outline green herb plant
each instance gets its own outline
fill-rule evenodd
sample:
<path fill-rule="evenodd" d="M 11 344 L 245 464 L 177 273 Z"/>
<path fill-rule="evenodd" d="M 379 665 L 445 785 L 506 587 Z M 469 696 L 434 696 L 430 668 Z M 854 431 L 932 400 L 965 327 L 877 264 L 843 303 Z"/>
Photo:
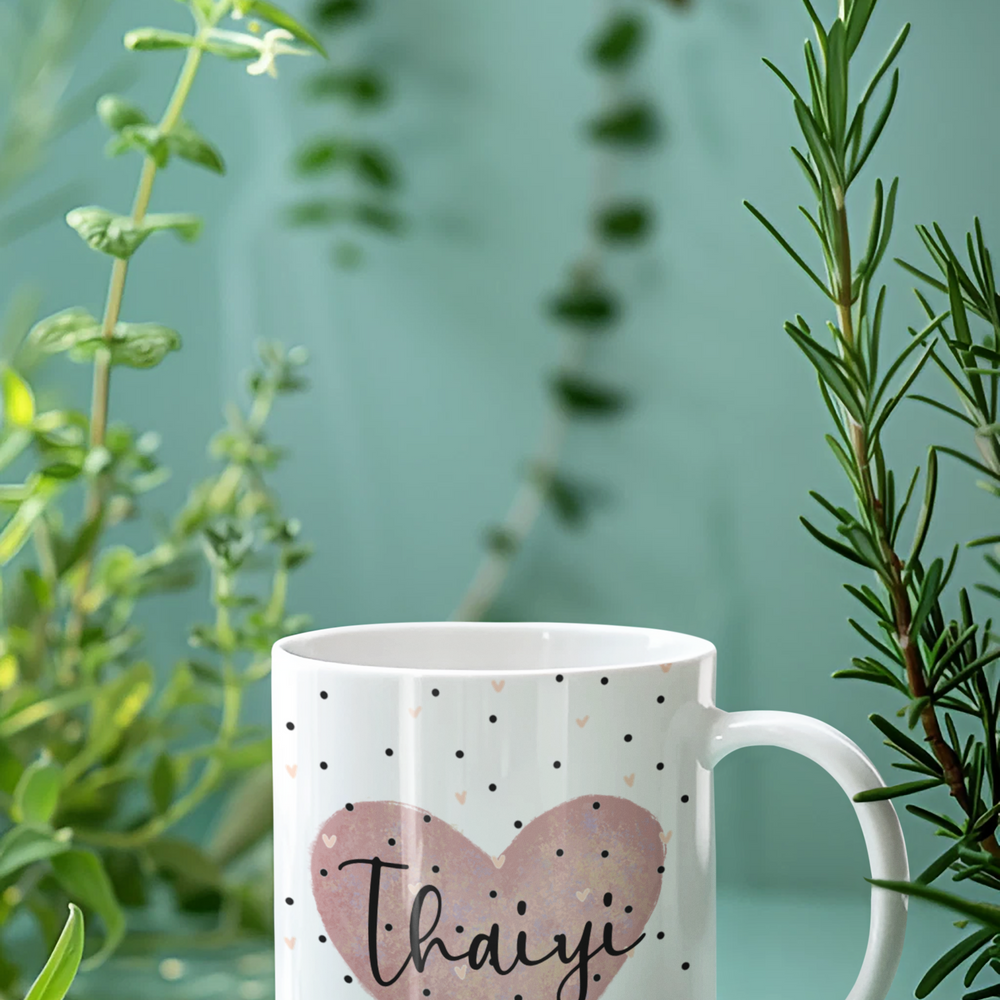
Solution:
<path fill-rule="evenodd" d="M 904 699 L 899 726 L 876 714 L 870 718 L 900 758 L 892 766 L 909 773 L 908 781 L 858 794 L 857 802 L 920 796 L 927 801 L 939 789 L 947 792 L 956 815 L 910 802 L 906 810 L 931 826 L 949 845 L 913 882 L 874 884 L 947 905 L 980 926 L 934 963 L 915 990 L 925 998 L 966 961 L 965 1000 L 1000 996 L 998 980 L 984 986 L 982 976 L 1000 972 L 1000 906 L 970 902 L 933 884 L 950 872 L 951 880 L 1000 889 L 1000 850 L 995 837 L 1000 806 L 1000 752 L 997 729 L 1000 692 L 991 666 L 1000 656 L 989 622 L 976 622 L 967 589 L 957 592 L 957 616 L 949 618 L 944 602 L 960 549 L 957 544 L 946 558 L 924 553 L 938 486 L 938 455 L 955 451 L 932 446 L 919 490 L 920 469 L 898 483 L 883 445 L 887 426 L 931 359 L 946 373 L 965 404 L 965 414 L 932 397 L 916 396 L 973 424 L 983 460 L 963 456 L 995 480 L 992 436 L 996 421 L 997 304 L 989 255 L 980 237 L 970 242 L 972 281 L 939 233 L 922 232 L 945 280 L 925 276 L 949 297 L 938 314 L 921 295 L 927 322 L 896 345 L 882 335 L 887 290 L 875 278 L 889 246 L 899 184 L 876 181 L 867 237 L 857 240 L 851 215 L 855 185 L 886 127 L 899 90 L 898 58 L 910 28 L 905 26 L 857 98 L 851 86 L 850 68 L 867 30 L 876 0 L 841 0 L 837 17 L 828 27 L 808 0 L 803 0 L 818 41 L 805 46 L 806 77 L 801 91 L 777 66 L 767 63 L 791 94 L 804 146 L 792 149 L 816 206 L 800 209 L 818 241 L 820 266 L 815 268 L 755 207 L 747 205 L 827 299 L 830 313 L 822 339 L 801 315 L 785 325 L 786 332 L 812 365 L 834 430 L 826 438 L 853 498 L 853 510 L 816 493 L 811 494 L 833 525 L 832 533 L 802 519 L 809 533 L 840 557 L 874 575 L 874 587 L 858 579 L 845 585 L 871 622 L 849 621 L 869 648 L 833 676 L 860 679 L 892 688 Z M 990 328 L 983 345 L 973 342 L 966 311 L 983 314 Z"/>
<path fill-rule="evenodd" d="M 331 63 L 307 81 L 308 99 L 332 106 L 337 128 L 304 144 L 295 155 L 295 172 L 305 181 L 322 180 L 331 190 L 331 194 L 302 200 L 290 209 L 290 220 L 294 225 L 332 227 L 338 234 L 333 253 L 334 262 L 345 268 L 357 267 L 364 255 L 360 233 L 365 230 L 388 236 L 400 234 L 406 221 L 394 202 L 401 183 L 401 170 L 393 153 L 362 124 L 391 100 L 391 85 L 384 71 L 374 65 L 368 65 L 357 55 L 359 31 L 374 12 L 372 0 L 321 0 L 315 5 L 314 20 L 331 35 Z"/>
<path fill-rule="evenodd" d="M 109 154 L 139 154 L 142 171 L 130 214 L 93 206 L 72 210 L 66 220 L 92 250 L 111 258 L 111 281 L 102 318 L 75 306 L 39 322 L 29 334 L 30 347 L 93 367 L 91 410 L 40 409 L 29 381 L 8 364 L 1 373 L 0 467 L 10 482 L 0 487 L 2 611 L 0 634 L 0 997 L 25 996 L 23 962 L 34 959 L 11 929 L 26 917 L 52 957 L 28 995 L 33 1000 L 61 1000 L 85 951 L 81 909 L 95 917 L 82 968 L 95 968 L 117 948 L 128 930 L 127 909 L 143 907 L 160 888 L 169 891 L 178 908 L 214 916 L 214 929 L 199 938 L 216 944 L 269 929 L 270 901 L 259 879 L 244 880 L 233 865 L 270 831 L 267 778 L 270 744 L 265 731 L 246 724 L 242 710 L 247 689 L 268 673 L 270 643 L 304 624 L 286 611 L 289 575 L 307 556 L 296 521 L 285 516 L 267 478 L 282 454 L 267 438 L 266 424 L 277 397 L 301 390 L 304 351 L 265 343 L 250 379 L 248 404 L 232 408 L 210 447 L 220 469 L 192 490 L 186 503 L 144 551 L 122 544 L 115 529 L 139 516 L 142 496 L 167 478 L 156 456 L 158 437 L 110 420 L 110 388 L 114 368 L 152 369 L 180 347 L 180 334 L 166 326 L 123 319 L 125 286 L 132 258 L 147 239 L 164 231 L 190 242 L 200 233 L 201 220 L 185 212 L 150 212 L 155 181 L 161 171 L 178 160 L 224 174 L 223 156 L 183 115 L 205 57 L 247 62 L 250 75 L 277 75 L 276 58 L 323 50 L 319 41 L 292 17 L 266 0 L 186 0 L 194 25 L 189 33 L 146 27 L 129 32 L 124 43 L 132 52 L 174 51 L 184 58 L 174 91 L 159 121 L 117 95 L 101 97 L 98 113 L 111 132 Z M 140 601 L 193 584 L 202 559 L 210 572 L 212 620 L 190 630 L 197 655 L 162 673 L 143 657 L 135 612 Z M 184 837 L 177 827 L 206 800 L 236 786 L 229 811 L 210 845 Z M 68 902 L 77 908 L 59 935 Z"/>
<path fill-rule="evenodd" d="M 537 445 L 524 467 L 520 483 L 504 518 L 485 533 L 483 557 L 453 617 L 459 620 L 481 620 L 495 604 L 513 564 L 547 506 L 565 527 L 581 528 L 606 495 L 603 487 L 564 472 L 562 454 L 567 437 L 576 424 L 619 417 L 629 403 L 626 392 L 595 377 L 587 370 L 591 343 L 619 329 L 624 311 L 621 297 L 610 284 L 609 259 L 614 251 L 637 248 L 647 241 L 655 230 L 655 208 L 646 199 L 619 196 L 615 191 L 615 168 L 621 157 L 646 153 L 662 139 L 661 115 L 651 101 L 636 94 L 629 82 L 651 30 L 641 5 L 613 3 L 603 14 L 601 25 L 585 50 L 589 64 L 600 74 L 603 92 L 601 109 L 586 124 L 586 132 L 594 159 L 588 243 L 570 268 L 562 287 L 544 303 L 547 316 L 556 324 L 561 341 L 560 359 L 548 385 L 550 402 Z M 688 3 L 668 0 L 669 7 L 684 8 Z"/>

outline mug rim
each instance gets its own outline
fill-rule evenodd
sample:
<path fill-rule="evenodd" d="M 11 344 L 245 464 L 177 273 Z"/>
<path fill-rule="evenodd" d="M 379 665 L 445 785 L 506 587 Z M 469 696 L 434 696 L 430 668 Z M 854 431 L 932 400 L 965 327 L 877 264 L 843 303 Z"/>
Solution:
<path fill-rule="evenodd" d="M 280 653 L 287 663 L 370 673 L 418 676 L 438 675 L 452 677 L 501 676 L 532 676 L 577 675 L 658 666 L 666 662 L 663 657 L 651 656 L 577 666 L 569 665 L 534 667 L 463 667 L 459 668 L 412 666 L 388 663 L 358 663 L 303 653 L 293 648 L 295 644 L 319 641 L 332 636 L 366 634 L 395 633 L 436 629 L 452 632 L 514 632 L 519 630 L 541 632 L 568 632 L 656 637 L 682 643 L 681 655 L 673 655 L 669 661 L 672 667 L 699 662 L 707 656 L 715 657 L 718 651 L 713 643 L 700 637 L 670 630 L 641 626 L 562 622 L 505 622 L 421 621 L 357 624 L 316 629 L 283 637 L 272 645 L 272 658 Z"/>

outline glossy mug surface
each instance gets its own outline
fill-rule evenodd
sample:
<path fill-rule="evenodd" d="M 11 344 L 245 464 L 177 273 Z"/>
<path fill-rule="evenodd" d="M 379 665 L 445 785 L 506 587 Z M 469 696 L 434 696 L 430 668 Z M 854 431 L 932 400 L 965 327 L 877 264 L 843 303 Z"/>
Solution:
<path fill-rule="evenodd" d="M 812 758 L 828 770 L 849 796 L 882 783 L 870 762 L 848 738 L 815 719 L 776 712 L 725 713 L 714 706 L 716 651 L 706 640 L 660 630 L 583 625 L 447 623 L 347 627 L 292 636 L 275 644 L 272 663 L 275 838 L 276 975 L 278 1000 L 423 1000 L 653 1000 L 715 1000 L 715 876 L 712 767 L 731 751 L 747 745 L 780 745 Z M 848 1000 L 884 1000 L 898 963 L 905 929 L 906 898 L 873 888 L 871 930 L 863 967 Z M 907 860 L 898 820 L 890 802 L 854 805 L 864 832 L 874 877 L 906 879 Z"/>

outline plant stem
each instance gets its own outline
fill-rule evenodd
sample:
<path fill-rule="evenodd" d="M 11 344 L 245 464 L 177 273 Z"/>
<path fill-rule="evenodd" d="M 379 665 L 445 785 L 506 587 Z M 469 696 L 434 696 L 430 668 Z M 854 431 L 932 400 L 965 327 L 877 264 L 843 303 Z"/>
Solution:
<path fill-rule="evenodd" d="M 864 493 L 863 501 L 870 521 L 877 531 L 883 558 L 888 568 L 888 578 L 885 582 L 889 594 L 898 642 L 904 658 L 908 685 L 913 699 L 925 698 L 928 692 L 924 667 L 918 646 L 911 633 L 912 615 L 909 595 L 903 576 L 904 565 L 892 547 L 882 502 L 876 493 L 872 480 L 865 428 L 853 421 L 849 414 L 844 415 L 850 426 L 852 443 Z M 855 336 L 852 309 L 853 288 L 852 281 L 853 270 L 848 222 L 844 190 L 834 190 L 837 214 L 838 269 L 836 295 L 836 305 L 841 332 L 848 347 L 854 347 Z M 933 703 L 929 703 L 921 714 L 921 721 L 929 744 L 940 765 L 951 794 L 967 816 L 972 812 L 966 788 L 964 771 L 960 760 L 943 736 Z"/>
<path fill-rule="evenodd" d="M 110 395 L 111 350 L 100 350 L 95 357 L 90 422 L 90 448 L 95 449 L 104 446 L 107 431 Z M 93 566 L 93 554 L 98 544 L 96 537 L 90 551 L 81 562 L 66 629 L 67 667 L 75 666 L 86 617 L 84 602 Z M 197 43 L 189 49 L 169 103 L 158 127 L 161 136 L 168 136 L 180 121 L 183 109 L 189 97 L 205 51 Z M 113 266 L 102 324 L 103 340 L 111 344 L 120 317 L 129 265 L 128 260 L 116 259 Z M 135 224 L 140 224 L 147 214 L 158 169 L 155 159 L 147 155 L 144 161 L 131 216 Z M 85 522 L 91 523 L 100 516 L 105 500 L 105 481 L 97 475 L 90 483 L 85 508 Z M 204 30 L 197 39 L 202 40 Z"/>

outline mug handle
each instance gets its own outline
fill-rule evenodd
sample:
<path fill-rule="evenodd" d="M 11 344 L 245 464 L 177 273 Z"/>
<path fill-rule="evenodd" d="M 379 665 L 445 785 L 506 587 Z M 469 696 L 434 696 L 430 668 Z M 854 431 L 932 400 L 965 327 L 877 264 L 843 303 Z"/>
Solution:
<path fill-rule="evenodd" d="M 710 725 L 706 766 L 712 768 L 731 752 L 744 747 L 765 745 L 785 748 L 813 760 L 828 772 L 851 799 L 863 831 L 873 878 L 906 881 L 909 877 L 906 849 L 898 817 L 890 800 L 853 804 L 853 796 L 859 792 L 885 785 L 875 767 L 856 744 L 831 726 L 805 715 L 771 711 L 724 712 L 716 709 Z M 866 952 L 861 970 L 847 1000 L 884 1000 L 897 970 L 904 942 L 908 896 L 873 886 L 871 898 L 871 922 Z"/>

